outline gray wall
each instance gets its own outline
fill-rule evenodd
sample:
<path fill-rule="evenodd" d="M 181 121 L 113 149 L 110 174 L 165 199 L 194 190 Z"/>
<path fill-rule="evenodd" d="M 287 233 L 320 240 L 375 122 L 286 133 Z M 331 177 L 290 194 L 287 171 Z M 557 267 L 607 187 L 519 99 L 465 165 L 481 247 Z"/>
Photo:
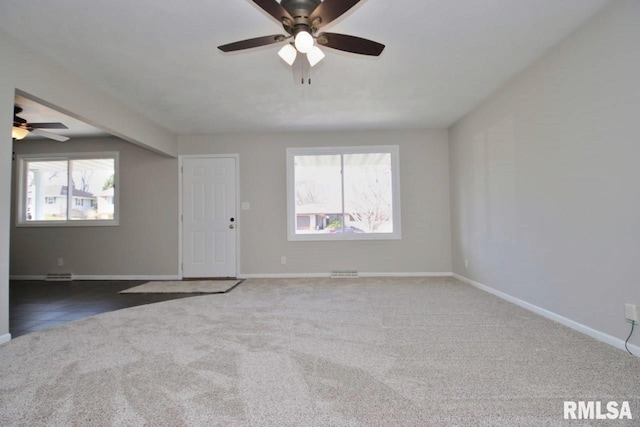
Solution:
<path fill-rule="evenodd" d="M 638 263 L 640 259 L 640 125 L 640 1 L 617 1 L 607 8 L 453 127 L 450 131 L 453 263 L 454 272 L 614 337 L 625 339 L 630 326 L 624 319 L 624 303 L 640 304 L 640 284 L 638 280 Z M 640 335 L 636 334 L 633 342 L 640 343 Z"/>
<path fill-rule="evenodd" d="M 326 273 L 338 269 L 355 269 L 362 272 L 381 273 L 427 273 L 451 271 L 448 146 L 446 130 L 425 130 L 421 131 L 276 134 L 252 134 L 209 136 L 179 136 L 178 149 L 180 154 L 211 154 L 238 153 L 240 157 L 240 200 L 251 204 L 251 210 L 240 212 L 240 270 L 242 274 L 267 274 Z M 376 145 L 398 144 L 400 148 L 402 226 L 403 240 L 318 242 L 287 242 L 286 219 L 286 147 Z M 287 256 L 287 265 L 281 265 L 280 257 Z"/>
<path fill-rule="evenodd" d="M 451 271 L 448 147 L 446 130 L 425 130 L 421 131 L 245 135 L 182 137 L 179 146 L 182 154 L 205 154 L 240 153 L 240 199 L 251 203 L 251 210 L 240 212 L 240 273 L 245 274 L 283 274 L 326 273 L 335 269 L 356 269 L 362 272 L 381 273 L 438 273 Z M 69 271 L 77 275 L 101 276 L 150 275 L 178 275 L 178 162 L 114 138 L 72 139 L 64 145 L 47 141 L 22 141 L 15 144 L 16 154 L 35 153 L 120 151 L 120 227 L 54 227 L 40 228 L 16 227 L 12 216 L 11 255 L 10 275 L 15 276 L 43 275 L 48 272 Z M 286 230 L 286 147 L 369 144 L 399 144 L 400 151 L 403 239 L 387 241 L 327 242 L 288 242 Z M 56 265 L 58 256 L 64 258 L 65 266 L 61 268 Z M 280 256 L 287 256 L 287 265 L 280 264 Z"/>
<path fill-rule="evenodd" d="M 109 227 L 16 227 L 13 214 L 11 236 L 10 271 L 11 276 L 30 275 L 44 275 L 49 272 L 71 272 L 77 275 L 140 276 L 176 276 L 178 272 L 178 159 L 166 157 L 115 138 L 74 138 L 63 144 L 47 140 L 34 141 L 28 139 L 14 143 L 15 154 L 36 153 L 81 152 L 119 151 L 119 172 L 120 217 L 119 226 Z M 63 257 L 65 265 L 57 268 L 57 257 Z M 16 212 L 13 200 L 12 213 Z"/>

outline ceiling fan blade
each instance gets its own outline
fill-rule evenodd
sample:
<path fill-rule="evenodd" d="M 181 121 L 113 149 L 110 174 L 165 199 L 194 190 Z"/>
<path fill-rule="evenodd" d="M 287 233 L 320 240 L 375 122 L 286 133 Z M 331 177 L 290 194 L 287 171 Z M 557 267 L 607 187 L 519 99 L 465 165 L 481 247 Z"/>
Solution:
<path fill-rule="evenodd" d="M 272 35 L 249 39 L 228 44 L 220 46 L 217 48 L 224 52 L 229 52 L 241 50 L 258 47 L 280 42 L 288 38 L 289 37 L 279 34 L 277 35 Z"/>
<path fill-rule="evenodd" d="M 373 56 L 379 56 L 385 48 L 385 45 L 369 40 L 353 36 L 334 33 L 320 33 L 317 38 L 317 42 L 321 45 L 343 51 L 359 54 Z"/>
<path fill-rule="evenodd" d="M 64 136 L 45 131 L 38 129 L 34 129 L 30 131 L 30 133 L 61 142 L 65 142 L 71 138 Z"/>
<path fill-rule="evenodd" d="M 69 128 L 65 125 L 61 123 L 57 122 L 44 122 L 42 123 L 28 123 L 28 126 L 34 129 L 67 129 Z"/>
<path fill-rule="evenodd" d="M 361 0 L 325 0 L 319 4 L 309 17 L 309 22 L 316 28 L 320 28 L 328 24 L 339 17 L 357 4 Z M 317 22 L 313 22 L 319 18 L 321 19 Z"/>
<path fill-rule="evenodd" d="M 291 22 L 295 21 L 294 20 L 290 13 L 275 0 L 253 0 L 253 2 L 268 13 L 273 17 L 281 24 L 285 18 Z"/>

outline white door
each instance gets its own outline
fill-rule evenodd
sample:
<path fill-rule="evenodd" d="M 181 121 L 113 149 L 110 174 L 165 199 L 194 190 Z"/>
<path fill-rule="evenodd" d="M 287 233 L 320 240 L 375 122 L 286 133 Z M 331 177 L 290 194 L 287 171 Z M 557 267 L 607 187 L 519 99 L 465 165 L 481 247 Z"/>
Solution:
<path fill-rule="evenodd" d="M 184 158 L 183 163 L 182 213 L 183 241 L 183 277 L 190 278 L 221 277 L 236 277 L 237 218 L 236 213 L 236 158 Z"/>

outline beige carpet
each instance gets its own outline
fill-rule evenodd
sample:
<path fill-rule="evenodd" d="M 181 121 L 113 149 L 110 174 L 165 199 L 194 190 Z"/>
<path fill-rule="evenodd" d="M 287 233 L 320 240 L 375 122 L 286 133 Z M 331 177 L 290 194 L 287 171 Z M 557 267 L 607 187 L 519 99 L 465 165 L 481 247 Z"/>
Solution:
<path fill-rule="evenodd" d="M 182 281 L 152 281 L 118 292 L 121 293 L 223 293 L 229 291 L 241 281 L 239 280 L 186 280 Z"/>
<path fill-rule="evenodd" d="M 364 426 L 563 426 L 563 401 L 568 400 L 630 401 L 634 421 L 599 421 L 593 425 L 637 426 L 640 415 L 640 360 L 620 351 L 452 279 L 247 280 L 231 293 L 168 301 L 99 315 L 20 337 L 0 347 L 0 426 L 123 426 Z M 565 425 L 587 425 L 573 420 Z"/>

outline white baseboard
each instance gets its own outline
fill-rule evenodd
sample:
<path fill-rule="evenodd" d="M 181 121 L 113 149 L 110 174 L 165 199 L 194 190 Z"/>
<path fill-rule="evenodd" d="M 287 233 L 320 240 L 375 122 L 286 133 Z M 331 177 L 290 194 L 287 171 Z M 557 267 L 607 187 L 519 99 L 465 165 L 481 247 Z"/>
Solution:
<path fill-rule="evenodd" d="M 525 301 L 463 276 L 453 273 L 453 277 L 470 285 L 526 309 L 537 314 L 561 324 L 584 334 L 607 344 L 625 351 L 624 340 L 618 338 L 594 329 L 570 319 Z M 640 357 L 640 346 L 628 344 L 629 349 L 636 357 Z"/>
<path fill-rule="evenodd" d="M 264 274 L 243 274 L 237 275 L 239 279 L 277 279 L 300 278 L 326 278 L 330 277 L 330 273 L 266 273 Z"/>
<path fill-rule="evenodd" d="M 11 335 L 10 333 L 6 333 L 8 334 L 0 335 L 0 345 L 9 342 L 11 339 Z"/>
<path fill-rule="evenodd" d="M 452 277 L 452 272 L 359 272 L 357 277 Z M 237 278 L 245 279 L 288 278 L 327 278 L 331 277 L 331 272 L 325 273 L 279 273 L 271 274 L 273 273 L 255 274 L 240 274 Z"/>
<path fill-rule="evenodd" d="M 79 275 L 73 274 L 73 280 L 82 281 L 103 280 L 107 281 L 114 280 L 182 280 L 181 275 Z M 359 272 L 359 277 L 450 277 L 454 274 L 450 272 Z M 270 273 L 248 274 L 239 274 L 238 279 L 263 278 L 327 278 L 331 276 L 330 272 L 325 273 Z M 9 280 L 45 280 L 46 275 L 11 275 Z"/>
<path fill-rule="evenodd" d="M 449 272 L 385 272 L 377 273 L 360 272 L 359 275 L 361 277 L 451 277 L 453 273 Z"/>
<path fill-rule="evenodd" d="M 84 280 L 88 281 L 99 280 L 111 281 L 134 280 L 179 280 L 181 279 L 179 275 L 79 275 L 73 274 L 73 281 L 79 280 L 80 281 Z M 46 276 L 44 275 L 11 275 L 9 280 L 45 280 Z"/>
<path fill-rule="evenodd" d="M 180 275 L 74 275 L 74 280 L 139 280 L 181 280 Z"/>

